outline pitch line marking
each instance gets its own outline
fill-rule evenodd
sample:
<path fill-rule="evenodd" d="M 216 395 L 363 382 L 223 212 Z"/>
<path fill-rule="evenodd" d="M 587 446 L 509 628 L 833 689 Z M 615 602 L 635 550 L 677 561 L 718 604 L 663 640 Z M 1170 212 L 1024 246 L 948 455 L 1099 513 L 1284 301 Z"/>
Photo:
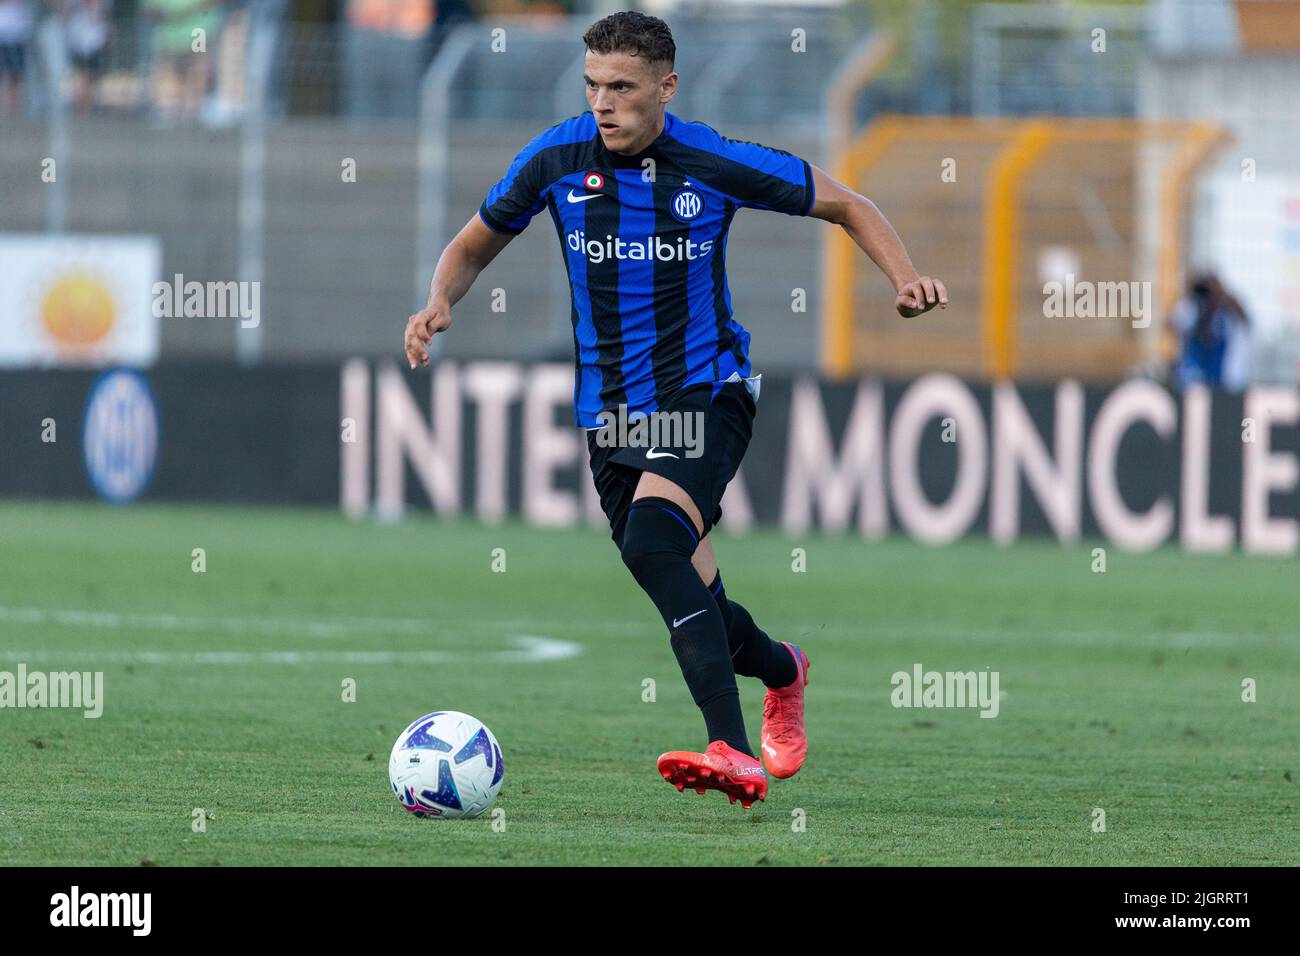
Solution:
<path fill-rule="evenodd" d="M 226 651 L 194 652 L 168 651 L 89 650 L 74 649 L 13 651 L 0 649 L 8 658 L 38 660 L 74 655 L 80 658 L 109 661 L 153 663 L 240 664 L 365 663 L 545 662 L 572 658 L 584 652 L 582 644 L 531 634 L 510 635 L 510 647 L 487 651 L 328 650 Z M 0 623 L 24 625 L 59 625 L 91 629 L 305 636 L 318 638 L 383 634 L 433 635 L 439 627 L 435 621 L 405 618 L 338 617 L 329 620 L 225 617 L 129 613 L 72 609 L 0 606 Z M 482 622 L 458 622 L 458 628 L 472 625 L 500 632 L 528 628 L 537 622 Z"/>
<path fill-rule="evenodd" d="M 406 663 L 427 664 L 484 662 L 535 663 L 572 658 L 582 653 L 583 647 L 577 643 L 530 635 L 511 637 L 512 648 L 482 652 L 418 651 L 383 650 L 375 651 L 345 650 L 313 651 L 278 650 L 274 651 L 208 651 L 204 652 L 128 650 L 39 649 L 6 651 L 6 657 L 26 662 L 52 659 L 120 663 L 210 665 L 275 664 L 288 665 L 315 664 L 387 664 Z"/>
<path fill-rule="evenodd" d="M 148 614 L 56 608 L 16 607 L 0 605 L 0 623 L 35 625 L 59 625 L 114 630 L 147 630 L 177 632 L 205 632 L 217 631 L 235 634 L 258 634 L 324 637 L 402 633 L 427 637 L 436 633 L 440 625 L 433 619 L 348 617 L 333 617 L 327 620 L 263 617 L 217 617 L 171 614 Z M 524 631 L 539 624 L 538 620 L 487 620 L 480 621 L 457 621 L 455 627 L 497 631 Z"/>

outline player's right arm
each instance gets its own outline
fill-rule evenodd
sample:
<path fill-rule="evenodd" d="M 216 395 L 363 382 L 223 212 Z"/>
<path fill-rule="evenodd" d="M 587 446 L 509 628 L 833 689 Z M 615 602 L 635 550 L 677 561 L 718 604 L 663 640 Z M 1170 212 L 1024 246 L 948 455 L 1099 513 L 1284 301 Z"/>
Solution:
<path fill-rule="evenodd" d="M 448 328 L 451 323 L 451 309 L 467 292 L 483 269 L 509 244 L 514 235 L 496 232 L 486 226 L 477 213 L 447 246 L 440 257 L 435 270 L 426 307 L 409 317 L 405 332 L 405 350 L 411 369 L 429 364 L 428 346 L 434 335 Z"/>

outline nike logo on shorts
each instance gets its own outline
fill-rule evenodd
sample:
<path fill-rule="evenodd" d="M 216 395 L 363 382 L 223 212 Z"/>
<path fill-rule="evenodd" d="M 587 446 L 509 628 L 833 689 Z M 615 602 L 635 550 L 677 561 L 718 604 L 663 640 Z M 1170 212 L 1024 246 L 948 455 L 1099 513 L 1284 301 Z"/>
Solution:
<path fill-rule="evenodd" d="M 654 459 L 666 457 L 678 458 L 679 456 L 675 454 L 662 452 L 656 453 L 655 449 L 657 446 L 651 448 L 646 454 L 647 459 Z"/>

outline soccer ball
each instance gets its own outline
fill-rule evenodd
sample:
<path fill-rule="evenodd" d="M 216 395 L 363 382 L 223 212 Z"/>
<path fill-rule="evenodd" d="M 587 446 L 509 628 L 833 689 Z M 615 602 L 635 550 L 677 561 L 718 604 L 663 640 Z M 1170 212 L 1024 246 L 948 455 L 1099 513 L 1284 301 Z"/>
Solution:
<path fill-rule="evenodd" d="M 428 713 L 413 722 L 400 734 L 391 752 L 389 764 L 390 783 L 402 805 L 417 817 L 454 818 L 473 818 L 485 812 L 496 799 L 503 781 L 504 765 L 499 745 L 489 729 L 474 717 L 454 711 Z"/>

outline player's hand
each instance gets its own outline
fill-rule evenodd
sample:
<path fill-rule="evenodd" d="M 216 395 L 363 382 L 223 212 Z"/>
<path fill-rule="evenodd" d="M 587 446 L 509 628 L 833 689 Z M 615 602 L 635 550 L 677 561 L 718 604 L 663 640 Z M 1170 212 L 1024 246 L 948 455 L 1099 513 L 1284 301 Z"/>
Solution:
<path fill-rule="evenodd" d="M 908 318 L 925 313 L 937 305 L 945 309 L 949 301 L 945 285 L 939 279 L 926 276 L 922 276 L 905 284 L 898 289 L 895 306 L 899 314 Z"/>
<path fill-rule="evenodd" d="M 430 364 L 427 349 L 434 335 L 448 328 L 451 323 L 451 308 L 446 302 L 435 302 L 409 317 L 405 332 L 405 351 L 412 370 L 418 365 L 426 367 Z"/>

